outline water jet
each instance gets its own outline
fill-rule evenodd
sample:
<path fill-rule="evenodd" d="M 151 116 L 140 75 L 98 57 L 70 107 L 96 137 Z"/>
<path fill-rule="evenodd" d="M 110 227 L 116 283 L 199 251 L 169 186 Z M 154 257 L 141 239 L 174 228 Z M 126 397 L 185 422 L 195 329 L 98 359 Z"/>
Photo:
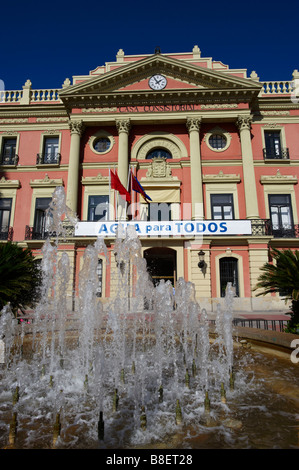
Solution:
<path fill-rule="evenodd" d="M 270 343 L 273 332 L 255 334 L 232 326 L 232 305 L 234 293 L 228 285 L 225 308 L 217 310 L 215 326 L 210 323 L 207 313 L 196 301 L 194 286 L 182 278 L 178 279 L 174 295 L 171 283 L 162 281 L 154 287 L 147 271 L 145 259 L 141 255 L 141 243 L 135 233 L 127 232 L 116 237 L 114 250 L 119 264 L 114 277 L 118 293 L 105 304 L 96 296 L 98 256 L 108 257 L 105 243 L 99 239 L 85 249 L 79 280 L 79 294 L 76 311 L 68 310 L 65 293 L 70 274 L 70 264 L 67 253 L 58 251 L 59 237 L 46 241 L 43 248 L 42 270 L 43 274 L 42 297 L 33 314 L 34 323 L 18 325 L 8 306 L 3 309 L 0 318 L 0 336 L 5 342 L 5 363 L 0 372 L 1 385 L 0 398 L 0 448 L 4 448 L 8 440 L 19 448 L 51 448 L 55 439 L 55 448 L 128 448 L 153 446 L 153 441 L 168 448 L 175 446 L 199 448 L 285 447 L 290 448 L 298 447 L 297 432 L 299 367 L 291 363 L 286 345 L 283 354 L 276 354 L 278 338 L 274 350 L 266 348 L 267 335 Z M 10 417 L 16 408 L 23 431 L 16 440 L 17 417 L 10 431 Z M 12 404 L 11 393 L 18 386 L 22 392 Z M 128 282 L 133 272 L 136 284 L 132 295 L 132 286 Z M 224 408 L 219 392 L 222 388 L 225 392 L 226 404 Z M 188 387 L 191 379 L 186 364 L 192 365 L 192 387 Z M 256 428 L 255 423 L 257 414 L 264 424 Z M 55 433 L 51 419 L 56 412 Z M 282 334 L 285 342 L 291 343 L 287 334 Z M 174 430 L 174 410 L 175 421 L 179 426 Z M 252 348 L 242 347 L 250 342 Z M 61 416 L 64 427 L 61 435 Z M 55 233 L 62 229 L 56 226 Z"/>

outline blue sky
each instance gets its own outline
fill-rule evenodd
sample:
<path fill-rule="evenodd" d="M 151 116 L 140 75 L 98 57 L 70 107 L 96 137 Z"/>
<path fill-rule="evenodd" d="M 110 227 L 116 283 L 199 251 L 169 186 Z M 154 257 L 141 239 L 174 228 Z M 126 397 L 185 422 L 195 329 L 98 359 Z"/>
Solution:
<path fill-rule="evenodd" d="M 191 51 L 195 43 L 200 47 L 202 55 L 221 61 L 233 68 L 247 68 L 249 75 L 254 69 L 262 80 L 290 80 L 294 69 L 299 69 L 298 32 L 299 2 L 264 2 L 253 0 L 249 2 L 235 1 L 230 2 L 191 0 L 187 2 L 175 1 L 152 0 L 145 2 L 88 0 L 77 2 L 56 1 L 38 3 L 31 0 L 2 3 L 0 8 L 1 22 L 0 32 L 1 48 L 0 77 L 3 81 L 6 89 L 21 89 L 27 78 L 31 80 L 33 88 L 60 88 L 65 78 L 88 73 L 99 65 L 103 65 L 107 61 L 114 61 L 117 52 L 121 47 L 126 54 L 153 53 L 157 45 L 161 48 L 162 53 Z"/>

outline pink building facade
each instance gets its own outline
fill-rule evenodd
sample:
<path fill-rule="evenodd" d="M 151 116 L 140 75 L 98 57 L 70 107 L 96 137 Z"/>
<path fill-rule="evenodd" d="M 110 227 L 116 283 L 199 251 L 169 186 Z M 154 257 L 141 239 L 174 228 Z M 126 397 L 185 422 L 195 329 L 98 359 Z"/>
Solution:
<path fill-rule="evenodd" d="M 298 177 L 299 159 L 299 104 L 293 89 L 299 76 L 296 69 L 286 82 L 262 82 L 255 72 L 248 73 L 246 69 L 233 69 L 209 57 L 203 57 L 196 45 L 191 52 L 163 54 L 157 51 L 152 55 L 126 55 L 119 49 L 115 60 L 98 67 L 88 74 L 65 80 L 61 89 L 34 90 L 29 79 L 21 90 L 2 92 L 0 103 L 0 182 L 1 242 L 12 240 L 20 245 L 30 247 L 38 258 L 42 258 L 42 247 L 48 235 L 46 211 L 55 188 L 63 185 L 68 206 L 82 221 L 109 225 L 111 221 L 149 222 L 150 232 L 140 234 L 142 250 L 154 283 L 163 279 L 175 285 L 180 276 L 192 282 L 200 305 L 212 312 L 222 300 L 227 282 L 232 282 L 236 290 L 235 310 L 264 311 L 285 308 L 283 297 L 277 294 L 256 298 L 255 287 L 262 265 L 270 259 L 271 247 L 298 249 L 299 231 L 298 211 L 299 203 Z M 73 273 L 68 292 L 70 300 L 75 306 L 80 268 L 85 247 L 95 241 L 97 235 L 91 229 L 83 233 L 70 232 L 67 239 L 61 240 L 60 250 L 69 253 Z M 99 255 L 99 283 L 98 294 L 104 301 L 116 293 L 112 275 L 117 268 L 114 253 L 115 235 L 102 227 L 109 259 Z M 111 186 L 111 171 L 116 171 L 122 184 L 130 192 L 132 205 L 128 206 Z M 172 222 L 188 230 L 183 233 L 166 235 L 153 227 L 171 225 L 166 222 Z M 146 203 L 139 193 L 131 191 L 131 174 L 135 175 L 150 198 Z M 226 230 L 219 233 L 216 229 L 222 223 Z M 201 229 L 195 233 L 192 225 Z"/>

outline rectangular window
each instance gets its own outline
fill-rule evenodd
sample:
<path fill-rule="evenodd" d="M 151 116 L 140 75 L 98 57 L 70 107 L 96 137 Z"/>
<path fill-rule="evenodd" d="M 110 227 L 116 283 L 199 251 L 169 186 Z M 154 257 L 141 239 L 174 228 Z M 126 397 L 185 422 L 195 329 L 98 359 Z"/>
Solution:
<path fill-rule="evenodd" d="M 271 220 L 272 225 L 273 235 L 277 237 L 294 237 L 294 229 L 291 199 L 291 195 L 269 195 L 269 208 Z"/>
<path fill-rule="evenodd" d="M 280 131 L 273 132 L 269 131 L 265 131 L 265 137 L 266 153 L 268 158 L 281 158 L 281 142 Z"/>
<path fill-rule="evenodd" d="M 212 219 L 216 220 L 225 219 L 230 220 L 234 219 L 234 215 L 233 196 L 232 194 L 211 194 L 211 209 Z"/>
<path fill-rule="evenodd" d="M 59 145 L 59 137 L 57 136 L 53 136 L 49 137 L 44 138 L 42 154 L 38 154 L 37 159 L 37 164 L 57 164 L 60 162 Z"/>
<path fill-rule="evenodd" d="M 10 198 L 0 198 L 0 239 L 3 240 L 7 240 L 9 231 L 10 219 L 11 213 L 12 199 Z"/>
<path fill-rule="evenodd" d="M 148 206 L 148 215 L 147 219 L 150 221 L 171 221 L 172 219 L 171 203 L 149 203 Z"/>
<path fill-rule="evenodd" d="M 110 220 L 109 219 L 109 196 L 103 195 L 98 195 L 94 196 L 89 196 L 88 203 L 88 221 Z"/>
<path fill-rule="evenodd" d="M 15 165 L 16 163 L 16 147 L 17 139 L 15 138 L 3 138 L 1 165 Z"/>
<path fill-rule="evenodd" d="M 263 150 L 265 160 L 266 159 L 289 159 L 289 152 L 288 148 L 283 148 L 282 141 L 282 136 L 281 131 L 274 130 L 276 131 L 264 131 L 265 144 L 265 148 Z"/>
<path fill-rule="evenodd" d="M 33 231 L 32 238 L 35 239 L 43 239 L 47 238 L 49 232 L 50 216 L 47 212 L 47 210 L 52 199 L 53 198 L 36 198 L 35 214 Z"/>

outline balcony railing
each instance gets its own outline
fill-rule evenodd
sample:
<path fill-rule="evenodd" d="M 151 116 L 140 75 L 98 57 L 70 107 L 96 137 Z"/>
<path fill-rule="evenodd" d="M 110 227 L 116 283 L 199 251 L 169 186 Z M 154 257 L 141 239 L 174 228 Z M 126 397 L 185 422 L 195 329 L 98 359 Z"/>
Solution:
<path fill-rule="evenodd" d="M 270 219 L 255 219 L 251 221 L 252 233 L 253 236 L 272 236 L 275 238 L 299 238 L 299 224 L 292 224 L 281 226 L 273 224 Z"/>
<path fill-rule="evenodd" d="M 265 160 L 269 159 L 288 160 L 289 160 L 289 150 L 288 148 L 284 148 L 280 149 L 278 153 L 272 152 L 271 152 L 265 148 L 263 148 L 263 155 Z"/>
<path fill-rule="evenodd" d="M 37 229 L 37 228 L 26 225 L 25 230 L 25 240 L 44 240 L 48 238 L 49 234 L 49 232 L 45 230 L 41 229 Z"/>
<path fill-rule="evenodd" d="M 275 238 L 299 238 L 299 226 L 298 224 L 294 225 L 289 224 L 291 225 L 280 226 L 272 224 L 272 233 Z"/>
<path fill-rule="evenodd" d="M 272 229 L 271 220 L 269 219 L 253 219 L 251 221 L 252 235 L 255 236 L 263 236 L 272 235 Z"/>
<path fill-rule="evenodd" d="M 0 226 L 0 240 L 3 240 L 12 241 L 13 237 L 13 228 L 11 227 L 6 226 L 2 226 L 1 228 Z"/>
<path fill-rule="evenodd" d="M 61 155 L 60 153 L 39 153 L 41 154 L 37 154 L 37 158 L 36 163 L 38 165 L 44 165 L 52 164 L 60 165 Z"/>
<path fill-rule="evenodd" d="M 17 166 L 19 160 L 19 156 L 17 155 L 12 155 L 8 156 L 2 156 L 0 165 L 6 165 Z"/>

